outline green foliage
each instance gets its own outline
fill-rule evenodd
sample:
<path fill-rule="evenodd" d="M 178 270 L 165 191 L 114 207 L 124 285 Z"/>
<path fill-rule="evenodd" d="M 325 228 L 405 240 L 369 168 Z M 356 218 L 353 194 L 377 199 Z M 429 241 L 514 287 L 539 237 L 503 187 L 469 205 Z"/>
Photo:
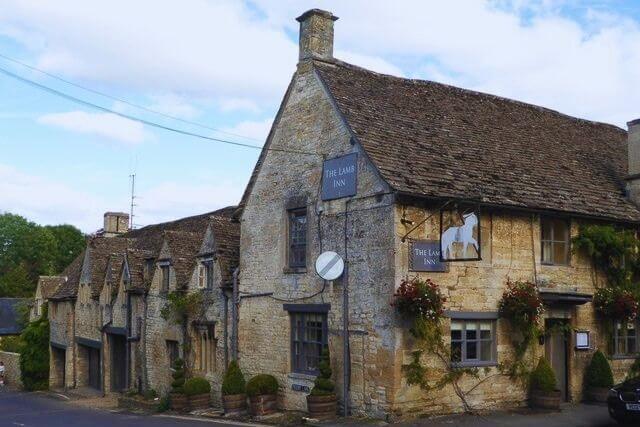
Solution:
<path fill-rule="evenodd" d="M 38 390 L 43 390 L 48 388 L 49 373 L 49 324 L 46 306 L 44 306 L 43 314 L 40 318 L 28 324 L 21 334 L 22 347 L 20 359 L 21 379 L 25 389 L 29 391 Z"/>
<path fill-rule="evenodd" d="M 161 315 L 164 320 L 180 325 L 187 321 L 187 319 L 196 317 L 201 314 L 203 307 L 203 297 L 201 292 L 195 292 L 189 293 L 182 291 L 173 291 L 167 295 L 167 304 L 161 309 Z"/>
<path fill-rule="evenodd" d="M 638 241 L 631 230 L 617 229 L 610 225 L 588 225 L 580 228 L 579 233 L 573 240 L 573 246 L 575 250 L 584 250 L 592 259 L 596 267 L 604 272 L 611 286 L 626 287 L 630 285 L 640 266 L 636 252 Z"/>
<path fill-rule="evenodd" d="M 22 342 L 19 336 L 5 336 L 0 338 L 0 351 L 11 352 L 16 353 L 20 353 L 22 349 Z"/>
<path fill-rule="evenodd" d="M 157 407 L 157 411 L 160 412 L 165 412 L 170 409 L 170 398 L 169 396 L 165 396 L 160 399 Z"/>
<path fill-rule="evenodd" d="M 314 382 L 314 386 L 312 389 L 310 394 L 316 396 L 324 396 L 334 394 L 335 385 L 331 379 L 332 373 L 330 362 L 330 352 L 328 347 L 325 347 L 322 351 L 318 367 L 319 369 L 319 373 Z"/>
<path fill-rule="evenodd" d="M 613 374 L 608 361 L 602 352 L 598 349 L 594 354 L 590 363 L 586 371 L 586 381 L 588 386 L 595 387 L 613 387 Z"/>
<path fill-rule="evenodd" d="M 246 390 L 246 384 L 244 376 L 236 360 L 231 361 L 224 376 L 222 385 L 221 390 L 223 395 L 227 395 L 244 394 Z"/>
<path fill-rule="evenodd" d="M 142 395 L 145 400 L 153 400 L 157 398 L 158 396 L 158 394 L 156 390 L 154 389 L 148 389 L 144 391 Z"/>
<path fill-rule="evenodd" d="M 206 394 L 210 393 L 211 389 L 210 383 L 204 378 L 200 377 L 194 377 L 187 380 L 184 384 L 184 393 L 188 396 L 192 396 L 202 394 Z"/>
<path fill-rule="evenodd" d="M 544 356 L 539 359 L 537 367 L 531 372 L 530 385 L 531 389 L 547 393 L 556 390 L 556 379 L 555 374 L 551 366 Z"/>
<path fill-rule="evenodd" d="M 246 385 L 246 393 L 250 396 L 255 396 L 271 394 L 276 394 L 278 390 L 279 386 L 277 379 L 274 376 L 266 374 L 260 374 L 255 376 L 248 381 Z"/>
<path fill-rule="evenodd" d="M 631 366 L 629 371 L 626 377 L 626 380 L 640 378 L 640 357 L 638 357 Z"/>
<path fill-rule="evenodd" d="M 77 229 L 69 225 L 42 227 L 20 216 L 7 213 L 0 215 L 0 297 L 33 297 L 39 275 L 59 274 L 81 251 L 84 246 L 84 235 Z"/>
<path fill-rule="evenodd" d="M 173 369 L 172 376 L 173 380 L 171 384 L 172 389 L 172 393 L 183 394 L 184 392 L 185 376 L 184 361 L 179 358 L 174 361 L 172 368 Z"/>

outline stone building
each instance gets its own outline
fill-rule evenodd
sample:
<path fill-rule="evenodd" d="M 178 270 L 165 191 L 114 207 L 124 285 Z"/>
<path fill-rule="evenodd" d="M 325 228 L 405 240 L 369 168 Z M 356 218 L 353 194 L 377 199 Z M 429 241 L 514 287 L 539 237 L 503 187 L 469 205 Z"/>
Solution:
<path fill-rule="evenodd" d="M 183 356 L 192 374 L 201 374 L 211 381 L 214 389 L 219 390 L 219 373 L 224 370 L 228 347 L 224 331 L 227 325 L 228 299 L 227 295 L 232 272 L 238 265 L 239 224 L 231 221 L 232 207 L 205 214 L 127 231 L 125 214 L 105 213 L 105 228 L 89 240 L 85 250 L 57 279 L 60 284 L 49 298 L 51 333 L 50 384 L 52 388 L 68 388 L 87 387 L 107 393 L 135 389 L 140 390 L 155 389 L 163 394 L 169 390 L 171 359 Z M 185 334 L 179 325 L 163 319 L 162 310 L 168 303 L 169 293 L 176 290 L 203 294 L 202 309 L 186 321 L 190 352 L 184 353 L 183 348 Z"/>
<path fill-rule="evenodd" d="M 565 400 L 578 401 L 582 398 L 584 369 L 596 348 L 610 354 L 616 378 L 621 380 L 631 362 L 638 327 L 622 325 L 620 339 L 626 344 L 611 352 L 604 323 L 596 319 L 591 301 L 595 288 L 604 282 L 585 254 L 571 250 L 571 240 L 582 224 L 605 223 L 635 227 L 639 221 L 640 121 L 629 122 L 629 133 L 611 125 L 580 119 L 530 104 L 432 82 L 382 75 L 333 58 L 333 26 L 337 18 L 328 12 L 313 9 L 300 16 L 300 48 L 298 65 L 236 214 L 241 223 L 240 253 L 239 362 L 246 375 L 267 373 L 278 377 L 283 408 L 305 410 L 305 396 L 313 385 L 321 348 L 329 346 L 339 398 L 348 402 L 350 412 L 375 416 L 453 412 L 464 409 L 451 386 L 430 393 L 408 384 L 401 367 L 411 362 L 415 344 L 392 304 L 394 292 L 403 278 L 415 275 L 437 281 L 447 298 L 446 344 L 463 348 L 455 366 L 479 367 L 479 380 L 490 377 L 468 393 L 467 402 L 477 409 L 522 405 L 527 396 L 521 385 L 498 373 L 498 366 L 513 353 L 508 325 L 498 318 L 498 303 L 508 280 L 527 280 L 538 284 L 545 307 L 545 326 L 568 325 L 574 331 L 589 332 L 588 347 L 577 349 L 577 333 L 553 333 L 533 349 L 532 359 L 545 353 L 553 365 Z M 477 213 L 477 259 L 458 262 L 436 263 L 442 271 L 423 272 L 412 263 L 413 245 L 437 243 L 445 226 L 441 212 L 469 207 Z M 345 260 L 345 272 L 339 280 L 324 282 L 313 269 L 318 254 L 330 250 Z M 474 387 L 478 380 L 461 383 L 466 390 Z"/>
<path fill-rule="evenodd" d="M 55 276 L 40 276 L 38 281 L 32 306 L 29 315 L 29 320 L 31 321 L 35 320 L 42 315 L 43 307 L 61 284 L 65 281 L 65 277 Z"/>

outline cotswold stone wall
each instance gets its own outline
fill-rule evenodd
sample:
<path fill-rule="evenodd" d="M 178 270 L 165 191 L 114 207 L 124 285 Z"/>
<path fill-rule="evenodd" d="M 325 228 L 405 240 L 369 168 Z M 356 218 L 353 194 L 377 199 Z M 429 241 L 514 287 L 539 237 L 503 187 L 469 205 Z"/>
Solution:
<path fill-rule="evenodd" d="M 342 298 L 343 282 L 339 280 L 325 286 L 314 270 L 314 261 L 321 251 L 333 250 L 345 257 L 345 240 L 348 246 L 350 306 L 351 389 L 350 398 L 355 413 L 383 415 L 389 405 L 387 391 L 394 383 L 395 334 L 389 323 L 392 315 L 388 297 L 394 290 L 393 207 L 385 185 L 362 153 L 358 157 L 358 192 L 354 200 L 345 205 L 345 199 L 322 203 L 319 196 L 323 159 L 360 151 L 350 141 L 350 135 L 313 72 L 303 63 L 299 68 L 289 92 L 271 142 L 271 147 L 322 154 L 310 155 L 269 152 L 263 162 L 243 213 L 241 223 L 240 288 L 243 296 L 240 307 L 239 342 L 240 364 L 247 377 L 260 373 L 268 373 L 276 376 L 281 386 L 281 397 L 283 408 L 306 410 L 305 392 L 293 390 L 294 386 L 313 387 L 313 377 L 291 373 L 290 315 L 283 308 L 283 303 L 330 303 L 331 308 L 328 314 L 329 342 L 338 395 L 342 396 Z M 293 205 L 307 206 L 307 268 L 295 272 L 286 270 L 287 248 L 287 209 Z M 266 296 L 249 298 L 247 294 L 273 292 L 273 297 Z M 345 208 L 350 212 L 345 219 Z"/>
<path fill-rule="evenodd" d="M 481 217 L 483 261 L 449 263 L 449 272 L 435 273 L 417 273 L 409 271 L 409 242 L 402 243 L 401 238 L 412 227 L 401 222 L 402 217 L 418 223 L 428 216 L 433 216 L 409 236 L 414 239 L 439 239 L 439 216 L 435 210 L 403 206 L 396 207 L 396 282 L 404 277 L 417 275 L 424 278 L 429 278 L 438 283 L 447 299 L 446 309 L 456 311 L 496 311 L 508 279 L 537 281 L 547 286 L 593 294 L 595 286 L 604 284 L 604 278 L 592 272 L 590 260 L 582 253 L 572 253 L 569 266 L 550 266 L 541 264 L 540 219 L 538 215 L 522 214 L 502 211 L 484 212 Z M 582 400 L 584 372 L 595 349 L 599 348 L 607 353 L 609 340 L 602 323 L 595 318 L 592 303 L 580 306 L 546 307 L 544 318 L 567 318 L 572 328 L 591 331 L 592 350 L 576 350 L 573 333 L 569 342 L 569 370 L 568 387 L 571 400 L 578 401 Z M 394 388 L 396 413 L 416 413 L 453 412 L 462 410 L 461 402 L 449 386 L 443 390 L 426 393 L 415 386 L 408 386 L 398 363 L 395 368 L 397 381 Z M 523 404 L 527 394 L 518 384 L 499 374 L 497 367 L 493 367 L 481 372 L 480 379 L 495 375 L 469 394 L 469 403 L 478 408 L 491 408 Z M 509 359 L 513 353 L 511 341 L 512 332 L 507 322 L 499 319 L 497 338 L 498 364 Z M 399 341 L 397 360 L 409 364 L 414 344 L 406 326 L 397 325 Z M 617 380 L 622 380 L 627 371 L 630 362 L 614 360 L 612 366 Z M 532 364 L 545 352 L 545 347 L 536 343 L 529 357 Z M 577 235 L 580 221 L 571 220 L 571 236 Z M 463 382 L 463 389 L 470 389 L 479 380 L 470 379 Z M 438 362 L 426 358 L 426 362 L 438 369 Z M 449 322 L 447 318 L 444 329 L 448 332 Z"/>
<path fill-rule="evenodd" d="M 13 388 L 22 388 L 20 365 L 20 355 L 16 353 L 0 351 L 0 361 L 4 362 L 5 368 L 5 378 L 7 386 Z"/>
<path fill-rule="evenodd" d="M 48 312 L 50 324 L 50 340 L 53 345 L 59 346 L 59 351 L 50 348 L 50 387 L 54 388 L 75 387 L 76 372 L 74 364 L 75 352 L 76 345 L 74 340 L 75 332 L 74 328 L 75 324 L 74 318 L 75 314 L 74 302 L 70 301 L 65 301 L 55 302 L 53 301 L 49 303 L 49 308 Z"/>

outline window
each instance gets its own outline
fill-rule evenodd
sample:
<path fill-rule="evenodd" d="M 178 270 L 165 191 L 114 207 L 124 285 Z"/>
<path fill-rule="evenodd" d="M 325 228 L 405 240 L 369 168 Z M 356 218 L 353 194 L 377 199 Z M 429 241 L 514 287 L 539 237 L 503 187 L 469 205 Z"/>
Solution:
<path fill-rule="evenodd" d="M 614 345 L 614 355 L 619 356 L 633 356 L 639 352 L 638 343 L 639 326 L 637 321 L 635 322 L 620 322 L 615 322 Z"/>
<path fill-rule="evenodd" d="M 176 341 L 170 340 L 166 340 L 167 353 L 170 367 L 173 367 L 174 362 L 179 358 L 179 343 Z"/>
<path fill-rule="evenodd" d="M 496 359 L 495 330 L 495 321 L 491 320 L 457 320 L 453 319 L 451 322 L 451 357 L 454 364 L 470 366 L 486 365 L 495 363 Z"/>
<path fill-rule="evenodd" d="M 288 255 L 289 267 L 294 268 L 302 268 L 306 267 L 306 245 L 307 223 L 307 212 L 306 208 L 301 208 L 299 209 L 294 209 L 289 211 L 289 253 Z"/>
<path fill-rule="evenodd" d="M 318 373 L 318 365 L 323 348 L 327 345 L 327 314 L 314 312 L 291 312 L 291 340 L 292 366 L 293 372 L 309 374 L 313 375 Z"/>
<path fill-rule="evenodd" d="M 161 291 L 165 292 L 169 290 L 170 272 L 170 266 L 169 264 L 165 264 L 160 266 L 161 272 Z"/>
<path fill-rule="evenodd" d="M 198 285 L 200 288 L 213 289 L 213 260 L 211 259 L 201 261 L 199 266 Z"/>
<path fill-rule="evenodd" d="M 542 258 L 542 263 L 552 265 L 569 265 L 569 260 L 570 249 L 569 240 L 569 222 L 563 219 L 541 217 L 541 236 Z"/>
<path fill-rule="evenodd" d="M 214 338 L 213 333 L 209 328 L 199 331 L 199 344 L 198 348 L 199 370 L 205 373 L 210 373 L 215 372 L 216 366 L 216 352 L 217 340 Z"/>

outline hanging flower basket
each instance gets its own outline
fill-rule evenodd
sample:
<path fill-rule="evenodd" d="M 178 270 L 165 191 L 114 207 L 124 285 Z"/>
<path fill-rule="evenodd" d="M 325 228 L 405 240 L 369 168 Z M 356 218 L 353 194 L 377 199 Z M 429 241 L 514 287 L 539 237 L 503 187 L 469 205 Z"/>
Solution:
<path fill-rule="evenodd" d="M 443 315 L 446 299 L 442 294 L 438 285 L 429 279 L 423 280 L 417 277 L 403 279 L 395 293 L 392 305 L 396 307 L 399 313 L 407 318 L 414 319 L 418 318 L 435 321 L 440 319 Z"/>
<path fill-rule="evenodd" d="M 507 287 L 499 303 L 499 313 L 500 317 L 505 318 L 515 325 L 519 326 L 532 325 L 537 325 L 543 311 L 543 303 L 539 295 L 536 284 L 526 281 L 507 281 Z"/>
<path fill-rule="evenodd" d="M 623 321 L 634 321 L 638 315 L 639 306 L 638 302 L 632 293 L 626 290 L 615 288 L 600 288 L 595 293 L 593 302 L 596 312 L 602 316 L 605 317 Z"/>

